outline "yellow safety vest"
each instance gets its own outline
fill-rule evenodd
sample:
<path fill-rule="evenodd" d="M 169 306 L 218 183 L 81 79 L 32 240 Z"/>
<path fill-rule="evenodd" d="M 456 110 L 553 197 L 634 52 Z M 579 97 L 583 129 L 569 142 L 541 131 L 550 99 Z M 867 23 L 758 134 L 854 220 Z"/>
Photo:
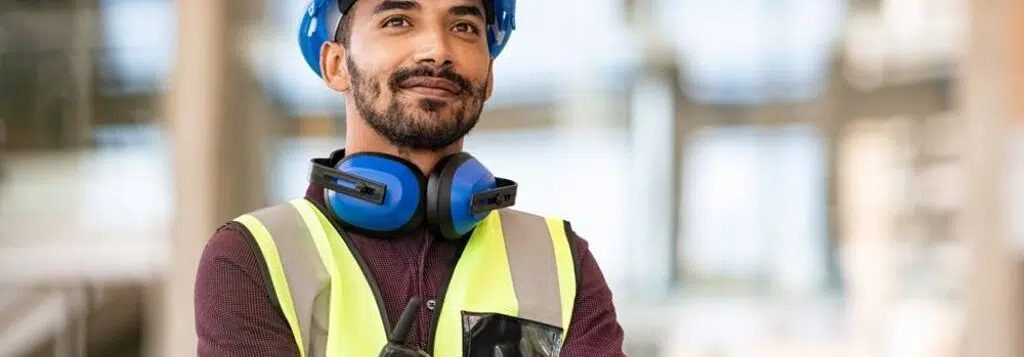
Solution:
<path fill-rule="evenodd" d="M 315 204 L 305 199 L 297 199 L 284 204 L 262 209 L 236 218 L 256 243 L 253 247 L 261 253 L 271 297 L 280 308 L 292 331 L 301 356 L 330 357 L 376 357 L 387 343 L 387 335 L 391 330 L 380 293 L 371 274 L 354 249 L 351 240 L 337 229 Z M 520 319 L 558 330 L 554 341 L 537 344 L 535 355 L 558 356 L 569 327 L 577 291 L 578 275 L 573 244 L 567 236 L 567 223 L 561 219 L 541 217 L 509 209 L 493 211 L 477 227 L 471 235 L 455 267 L 446 291 L 438 304 L 428 353 L 435 357 L 467 356 L 463 328 L 466 319 L 479 314 L 497 314 Z"/>

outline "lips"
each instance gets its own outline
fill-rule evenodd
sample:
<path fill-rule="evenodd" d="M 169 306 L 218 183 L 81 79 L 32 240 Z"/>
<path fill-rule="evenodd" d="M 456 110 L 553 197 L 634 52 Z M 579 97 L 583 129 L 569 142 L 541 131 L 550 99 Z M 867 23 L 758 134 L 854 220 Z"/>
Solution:
<path fill-rule="evenodd" d="M 432 77 L 421 77 L 413 77 L 405 80 L 399 83 L 399 87 L 403 89 L 423 88 L 443 91 L 453 95 L 457 95 L 461 93 L 461 90 L 459 86 L 453 82 L 442 78 Z"/>

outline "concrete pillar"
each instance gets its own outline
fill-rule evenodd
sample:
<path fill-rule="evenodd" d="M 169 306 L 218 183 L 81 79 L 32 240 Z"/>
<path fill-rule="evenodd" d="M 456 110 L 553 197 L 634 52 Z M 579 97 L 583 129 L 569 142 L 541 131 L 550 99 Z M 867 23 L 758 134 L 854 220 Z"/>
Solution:
<path fill-rule="evenodd" d="M 73 118 L 65 139 L 69 146 L 76 147 L 89 144 L 94 114 L 94 91 L 95 85 L 94 74 L 95 62 L 94 49 L 100 47 L 99 34 L 99 21 L 98 6 L 95 0 L 76 0 L 72 9 L 73 30 L 69 35 L 71 36 L 72 56 L 70 56 L 71 65 L 75 86 L 75 105 Z"/>
<path fill-rule="evenodd" d="M 1011 0 L 979 0 L 969 2 L 969 40 L 961 75 L 959 102 L 965 122 L 965 129 L 961 137 L 965 155 L 964 210 L 959 233 L 967 247 L 970 257 L 968 280 L 965 284 L 968 299 L 965 356 L 1004 357 L 1024 355 L 1020 338 L 1022 333 L 1020 281 L 1021 276 L 1016 267 L 1021 255 L 1012 245 L 1008 210 L 1007 189 L 1011 183 L 1008 179 L 1008 152 L 1010 136 L 1016 129 L 1013 122 L 1024 117 L 1020 104 L 1019 81 L 1014 81 L 1024 69 L 1024 63 L 1019 56 L 1024 45 L 1024 31 L 1020 31 L 1024 13 L 1024 3 Z"/>
<path fill-rule="evenodd" d="M 858 345 L 876 353 L 881 351 L 886 310 L 891 306 L 898 287 L 897 268 L 894 263 L 895 225 L 902 193 L 897 190 L 898 164 L 895 153 L 899 142 L 893 121 L 864 120 L 845 124 L 837 149 L 837 196 L 839 218 L 838 231 L 841 240 L 838 247 L 844 277 L 847 306 L 849 338 Z"/>
<path fill-rule="evenodd" d="M 89 317 L 88 313 L 91 308 L 89 292 L 85 286 L 72 286 L 61 290 L 62 297 L 65 302 L 64 315 L 64 324 L 58 324 L 59 328 L 55 333 L 53 352 L 53 357 L 87 357 L 87 347 L 88 343 L 87 338 L 88 333 Z"/>
<path fill-rule="evenodd" d="M 193 290 L 197 263 L 206 241 L 218 226 L 234 217 L 265 204 L 266 198 L 264 163 L 267 151 L 267 125 L 271 118 L 258 84 L 251 77 L 247 64 L 243 59 L 246 39 L 244 28 L 256 12 L 243 11 L 248 3 L 241 0 L 178 0 L 177 51 L 176 65 L 165 104 L 173 158 L 175 213 L 169 239 L 170 254 L 163 284 L 155 290 L 156 310 L 153 320 L 155 349 L 150 355 L 166 357 L 194 355 L 196 346 L 194 321 Z"/>
<path fill-rule="evenodd" d="M 657 28 L 655 0 L 632 0 L 627 3 L 632 29 L 642 41 L 643 67 L 638 70 L 631 88 L 629 102 L 631 167 L 629 180 L 631 209 L 628 219 L 636 240 L 630 243 L 629 278 L 631 287 L 626 294 L 632 299 L 658 298 L 670 292 L 679 281 L 678 260 L 681 219 L 682 152 L 684 138 L 692 132 L 693 124 L 681 121 L 680 114 L 684 112 L 677 72 L 674 67 L 675 53 Z"/>
<path fill-rule="evenodd" d="M 677 149 L 679 139 L 676 119 L 675 90 L 654 71 L 649 71 L 635 83 L 631 93 L 632 119 L 630 126 L 631 141 L 630 202 L 632 208 L 628 219 L 638 241 L 631 243 L 629 274 L 635 288 L 630 290 L 658 297 L 660 292 L 675 283 L 677 268 L 674 263 L 678 238 L 680 181 L 679 175 L 681 163 L 680 153 Z"/>
<path fill-rule="evenodd" d="M 1016 93 L 1015 98 L 1022 99 L 1015 102 L 1018 104 L 1017 111 L 1019 113 L 1024 113 L 1024 65 L 1020 65 L 1019 60 L 1024 60 L 1024 46 L 1019 41 L 1024 39 L 1024 6 L 1018 4 L 1016 11 L 1016 29 L 1013 33 L 1014 38 L 1017 40 L 1016 45 L 1016 59 L 1018 60 L 1016 70 L 1015 83 Z M 1018 115 L 1018 119 L 1024 120 L 1024 115 Z"/>

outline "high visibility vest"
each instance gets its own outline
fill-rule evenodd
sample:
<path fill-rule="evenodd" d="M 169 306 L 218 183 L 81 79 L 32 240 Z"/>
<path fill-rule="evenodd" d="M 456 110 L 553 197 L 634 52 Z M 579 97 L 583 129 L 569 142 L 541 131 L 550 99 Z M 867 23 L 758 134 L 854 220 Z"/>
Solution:
<path fill-rule="evenodd" d="M 305 199 L 297 199 L 284 204 L 262 209 L 239 217 L 233 220 L 246 228 L 262 258 L 270 297 L 281 310 L 292 332 L 301 357 L 371 357 L 379 355 L 392 328 L 386 314 L 381 294 L 370 271 L 355 250 L 351 240 L 337 229 L 315 204 Z M 543 350 L 531 355 L 558 356 L 570 325 L 578 283 L 574 246 L 567 234 L 567 223 L 561 219 L 541 217 L 505 208 L 492 212 L 474 230 L 467 242 L 437 305 L 427 352 L 436 357 L 468 356 L 464 328 L 473 316 L 500 316 L 528 322 L 555 332 L 539 338 L 545 343 L 533 343 Z M 524 330 L 524 338 L 538 334 Z"/>

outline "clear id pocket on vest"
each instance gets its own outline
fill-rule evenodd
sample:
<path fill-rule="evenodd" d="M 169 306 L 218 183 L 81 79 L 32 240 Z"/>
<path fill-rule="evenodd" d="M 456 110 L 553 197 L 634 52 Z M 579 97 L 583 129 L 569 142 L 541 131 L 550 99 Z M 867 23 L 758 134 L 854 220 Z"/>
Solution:
<path fill-rule="evenodd" d="M 561 328 L 538 322 L 501 314 L 489 313 L 473 313 L 464 311 L 462 315 L 463 327 L 463 340 L 464 356 L 471 357 L 556 357 L 560 354 L 563 332 Z"/>

